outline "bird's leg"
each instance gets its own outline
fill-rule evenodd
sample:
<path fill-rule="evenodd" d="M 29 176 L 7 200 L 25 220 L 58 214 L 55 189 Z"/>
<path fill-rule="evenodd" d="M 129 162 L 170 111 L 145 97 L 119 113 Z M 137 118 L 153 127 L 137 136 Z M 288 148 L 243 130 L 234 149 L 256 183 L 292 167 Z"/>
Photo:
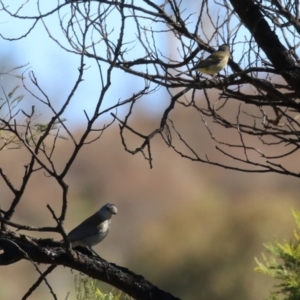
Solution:
<path fill-rule="evenodd" d="M 100 257 L 92 248 L 88 246 L 87 248 L 97 257 L 100 258 Z"/>

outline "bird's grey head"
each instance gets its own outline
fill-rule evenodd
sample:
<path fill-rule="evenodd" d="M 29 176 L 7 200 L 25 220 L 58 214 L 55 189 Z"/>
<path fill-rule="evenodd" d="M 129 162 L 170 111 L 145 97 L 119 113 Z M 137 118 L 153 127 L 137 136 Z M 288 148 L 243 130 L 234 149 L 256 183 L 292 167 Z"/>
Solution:
<path fill-rule="evenodd" d="M 117 209 L 115 205 L 109 203 L 105 205 L 100 209 L 100 211 L 101 213 L 107 216 L 111 217 L 112 215 L 116 215 L 117 213 Z"/>
<path fill-rule="evenodd" d="M 220 46 L 218 50 L 219 51 L 230 52 L 230 48 L 228 44 L 224 44 Z"/>

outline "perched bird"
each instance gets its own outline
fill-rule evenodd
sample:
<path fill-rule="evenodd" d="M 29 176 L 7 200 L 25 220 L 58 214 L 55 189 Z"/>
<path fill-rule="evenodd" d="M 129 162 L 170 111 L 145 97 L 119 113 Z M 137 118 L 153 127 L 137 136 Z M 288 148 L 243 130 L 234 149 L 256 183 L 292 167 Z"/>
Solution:
<path fill-rule="evenodd" d="M 115 205 L 108 203 L 102 207 L 94 214 L 85 220 L 75 228 L 68 234 L 68 238 L 70 241 L 73 247 L 80 246 L 84 246 L 90 248 L 95 245 L 101 242 L 105 238 L 109 231 L 112 215 L 117 214 L 117 209 Z"/>
<path fill-rule="evenodd" d="M 184 73 L 188 73 L 193 70 L 195 70 L 201 72 L 205 74 L 211 75 L 215 74 L 219 72 L 226 67 L 226 66 L 231 55 L 230 54 L 230 50 L 229 45 L 225 44 L 224 44 L 220 46 L 218 50 L 213 53 L 205 59 L 200 61 L 189 71 L 182 72 L 176 75 L 177 76 L 178 76 Z"/>

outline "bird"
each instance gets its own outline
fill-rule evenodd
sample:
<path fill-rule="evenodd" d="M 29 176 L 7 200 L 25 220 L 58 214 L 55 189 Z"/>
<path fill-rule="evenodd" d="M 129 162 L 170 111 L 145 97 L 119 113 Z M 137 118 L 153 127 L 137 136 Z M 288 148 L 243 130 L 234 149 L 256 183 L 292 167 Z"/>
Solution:
<path fill-rule="evenodd" d="M 230 48 L 228 44 L 224 44 L 219 47 L 217 51 L 216 51 L 210 55 L 205 59 L 200 61 L 189 71 L 182 72 L 176 75 L 177 76 L 182 75 L 180 74 L 188 73 L 191 71 L 195 70 L 204 73 L 204 74 L 213 75 L 219 72 L 226 67 L 228 61 L 231 56 L 230 52 Z"/>
<path fill-rule="evenodd" d="M 87 247 L 94 252 L 91 247 L 101 242 L 107 235 L 109 231 L 111 222 L 112 215 L 117 215 L 117 209 L 115 205 L 108 203 L 103 206 L 94 214 L 85 220 L 72 230 L 67 236 L 73 247 L 82 246 Z"/>

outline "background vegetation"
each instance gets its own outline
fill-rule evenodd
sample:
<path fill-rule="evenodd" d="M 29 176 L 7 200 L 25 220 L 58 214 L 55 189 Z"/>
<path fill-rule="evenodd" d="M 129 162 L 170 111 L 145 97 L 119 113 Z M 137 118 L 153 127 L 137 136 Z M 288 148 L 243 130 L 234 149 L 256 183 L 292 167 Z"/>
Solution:
<path fill-rule="evenodd" d="M 2 48 L 0 132 L 1 247 L 0 258 L 5 257 L 7 247 L 21 241 L 12 234 L 27 234 L 32 237 L 62 239 L 62 225 L 68 231 L 108 201 L 118 206 L 118 215 L 113 218 L 110 234 L 95 250 L 106 260 L 143 276 L 153 284 L 183 299 L 264 299 L 275 281 L 255 272 L 256 260 L 265 249 L 262 245 L 275 237 L 279 240 L 290 237 L 295 224 L 291 214 L 291 207 L 298 208 L 299 146 L 298 101 L 299 97 L 298 36 L 299 3 L 287 1 L 182 1 L 170 1 L 159 5 L 152 1 L 120 1 L 57 1 L 52 11 L 45 1 L 8 2 L 1 0 L 1 50 Z M 48 266 L 39 261 L 31 262 L 27 258 L 5 266 L 1 260 L 0 287 L 2 299 L 21 299 L 40 276 L 37 270 L 45 271 Z M 191 67 L 194 62 L 206 56 L 220 44 L 230 43 L 233 58 L 218 79 L 208 80 L 195 74 L 177 79 L 177 71 Z M 58 262 L 58 267 L 46 277 L 57 298 L 63 300 L 71 290 L 70 299 L 75 299 L 73 278 L 76 272 Z M 44 282 L 30 297 L 38 299 L 55 299 Z M 49 244 L 44 252 L 50 253 L 55 249 Z M 56 221 L 47 206 L 57 215 Z M 104 285 L 101 290 L 111 290 Z"/>

